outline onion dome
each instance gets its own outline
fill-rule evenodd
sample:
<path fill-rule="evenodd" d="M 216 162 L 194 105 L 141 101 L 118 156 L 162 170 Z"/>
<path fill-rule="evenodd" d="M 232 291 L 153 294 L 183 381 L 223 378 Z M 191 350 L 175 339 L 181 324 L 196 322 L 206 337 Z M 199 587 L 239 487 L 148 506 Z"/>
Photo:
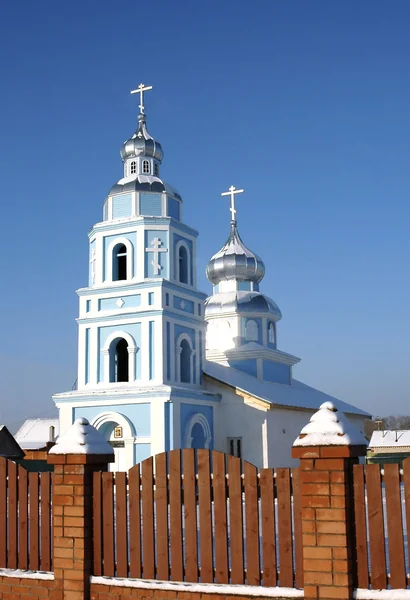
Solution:
<path fill-rule="evenodd" d="M 124 142 L 120 152 L 122 160 L 124 161 L 130 158 L 138 157 L 142 156 L 147 157 L 151 157 L 161 162 L 163 158 L 163 152 L 161 144 L 155 140 L 148 132 L 146 125 L 146 116 L 143 112 L 138 115 L 138 124 L 137 129 L 131 138 Z"/>
<path fill-rule="evenodd" d="M 263 278 L 265 271 L 265 267 L 262 259 L 246 247 L 238 233 L 236 221 L 234 219 L 231 223 L 231 230 L 227 241 L 220 251 L 213 256 L 208 263 L 206 269 L 206 275 L 210 282 L 215 285 L 222 281 L 232 280 L 259 283 Z"/>

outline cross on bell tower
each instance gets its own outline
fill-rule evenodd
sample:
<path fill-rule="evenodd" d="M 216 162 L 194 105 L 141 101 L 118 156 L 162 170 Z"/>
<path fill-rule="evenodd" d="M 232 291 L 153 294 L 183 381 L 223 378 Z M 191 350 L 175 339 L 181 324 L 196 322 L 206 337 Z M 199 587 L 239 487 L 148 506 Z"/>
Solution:
<path fill-rule="evenodd" d="M 136 89 L 131 91 L 130 93 L 133 94 L 139 93 L 140 95 L 140 102 L 139 106 L 141 115 L 142 114 L 144 114 L 144 110 L 143 93 L 146 91 L 152 90 L 154 86 L 145 86 L 142 82 Z"/>
<path fill-rule="evenodd" d="M 235 195 L 244 192 L 244 189 L 237 189 L 233 186 L 231 186 L 227 192 L 221 193 L 221 196 L 230 196 L 231 198 L 231 207 L 230 205 L 231 219 L 232 221 L 236 221 L 235 214 L 236 216 L 235 201 Z"/>

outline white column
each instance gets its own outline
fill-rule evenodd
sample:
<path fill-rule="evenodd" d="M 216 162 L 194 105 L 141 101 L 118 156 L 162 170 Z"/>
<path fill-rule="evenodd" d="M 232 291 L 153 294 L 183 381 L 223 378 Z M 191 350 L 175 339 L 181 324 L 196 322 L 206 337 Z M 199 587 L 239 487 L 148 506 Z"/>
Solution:
<path fill-rule="evenodd" d="M 268 449 L 268 435 L 267 416 L 266 416 L 262 424 L 262 464 L 263 468 L 268 468 L 268 461 L 269 463 L 268 456 L 269 456 Z"/>
<path fill-rule="evenodd" d="M 154 381 L 160 383 L 164 382 L 164 370 L 166 367 L 164 363 L 164 358 L 166 361 L 166 352 L 163 339 L 163 332 L 165 328 L 165 322 L 161 319 L 154 319 L 154 358 L 155 362 Z"/>
<path fill-rule="evenodd" d="M 85 353 L 86 345 L 86 327 L 80 324 L 78 334 L 78 365 L 77 386 L 80 390 L 85 384 L 86 358 Z"/>
<path fill-rule="evenodd" d="M 99 366 L 98 355 L 98 327 L 90 327 L 89 342 L 90 361 L 89 366 L 89 383 L 92 385 L 96 385 L 98 380 L 98 370 Z M 100 360 L 102 359 L 100 355 Z"/>
<path fill-rule="evenodd" d="M 60 436 L 72 425 L 73 421 L 73 410 L 71 404 L 61 403 L 63 404 L 57 404 L 57 408 L 59 409 L 59 434 Z"/>
<path fill-rule="evenodd" d="M 171 382 L 175 382 L 175 355 L 176 351 L 175 344 L 175 327 L 173 322 L 171 322 L 170 325 L 170 354 L 171 376 Z"/>
<path fill-rule="evenodd" d="M 129 362 L 129 382 L 135 382 L 136 376 L 136 358 L 137 348 L 135 347 L 128 348 Z"/>
<path fill-rule="evenodd" d="M 150 359 L 149 342 L 149 323 L 148 319 L 144 319 L 141 323 L 141 350 L 140 348 L 141 356 L 141 379 L 144 383 L 149 381 L 149 363 Z"/>
<path fill-rule="evenodd" d="M 145 237 L 145 230 L 140 227 L 136 233 L 136 278 L 140 281 L 144 279 L 145 261 L 145 245 L 144 241 Z"/>
<path fill-rule="evenodd" d="M 95 239 L 96 260 L 95 283 L 96 285 L 100 285 L 103 283 L 104 277 L 103 269 L 105 260 L 104 253 L 103 236 L 99 235 Z"/>

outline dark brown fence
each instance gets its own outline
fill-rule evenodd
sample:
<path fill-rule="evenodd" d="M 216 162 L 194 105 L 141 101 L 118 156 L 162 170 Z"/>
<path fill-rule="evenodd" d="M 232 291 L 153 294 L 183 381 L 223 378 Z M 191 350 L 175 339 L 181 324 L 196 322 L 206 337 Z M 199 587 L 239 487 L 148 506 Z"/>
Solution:
<path fill-rule="evenodd" d="M 358 587 L 377 589 L 405 589 L 410 583 L 409 571 L 408 540 L 410 525 L 410 457 L 404 461 L 402 471 L 397 464 L 385 464 L 382 468 L 379 464 L 359 465 L 354 466 L 354 503 L 356 530 L 356 541 L 358 576 Z"/>
<path fill-rule="evenodd" d="M 10 460 L 0 457 L 0 568 L 51 571 L 51 473 L 29 473 L 22 467 Z"/>
<path fill-rule="evenodd" d="M 129 473 L 94 473 L 94 575 L 195 582 L 244 584 L 271 586 L 302 587 L 302 539 L 299 494 L 299 469 L 258 469 L 249 463 L 216 451 L 185 449 L 157 455 L 130 469 Z"/>

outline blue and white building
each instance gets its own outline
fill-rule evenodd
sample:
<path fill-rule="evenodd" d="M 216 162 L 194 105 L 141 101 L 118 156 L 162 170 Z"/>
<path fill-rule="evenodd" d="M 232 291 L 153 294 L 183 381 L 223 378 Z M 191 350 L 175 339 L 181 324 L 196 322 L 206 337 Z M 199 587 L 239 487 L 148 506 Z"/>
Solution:
<path fill-rule="evenodd" d="M 209 298 L 197 289 L 196 246 L 198 232 L 182 221 L 182 196 L 161 178 L 162 146 L 148 133 L 142 97 L 144 88 L 140 86 L 141 101 L 136 132 L 121 147 L 124 175 L 110 190 L 103 204 L 103 218 L 89 232 L 89 281 L 87 287 L 79 289 L 78 389 L 53 396 L 59 410 L 60 432 L 64 432 L 78 416 L 85 416 L 114 446 L 116 457 L 115 469 L 125 470 L 149 456 L 170 449 L 183 447 L 212 448 L 237 454 L 260 466 L 290 464 L 290 449 L 309 413 L 313 413 L 324 400 L 330 399 L 362 428 L 367 413 L 293 380 L 292 368 L 300 359 L 278 349 L 277 325 L 282 315 L 277 305 L 258 290 L 265 270 L 262 260 L 245 246 L 238 233 L 234 207 L 234 187 L 230 191 L 232 198 L 232 220 L 228 241 L 207 265 L 207 275 L 213 286 L 213 293 Z"/>

